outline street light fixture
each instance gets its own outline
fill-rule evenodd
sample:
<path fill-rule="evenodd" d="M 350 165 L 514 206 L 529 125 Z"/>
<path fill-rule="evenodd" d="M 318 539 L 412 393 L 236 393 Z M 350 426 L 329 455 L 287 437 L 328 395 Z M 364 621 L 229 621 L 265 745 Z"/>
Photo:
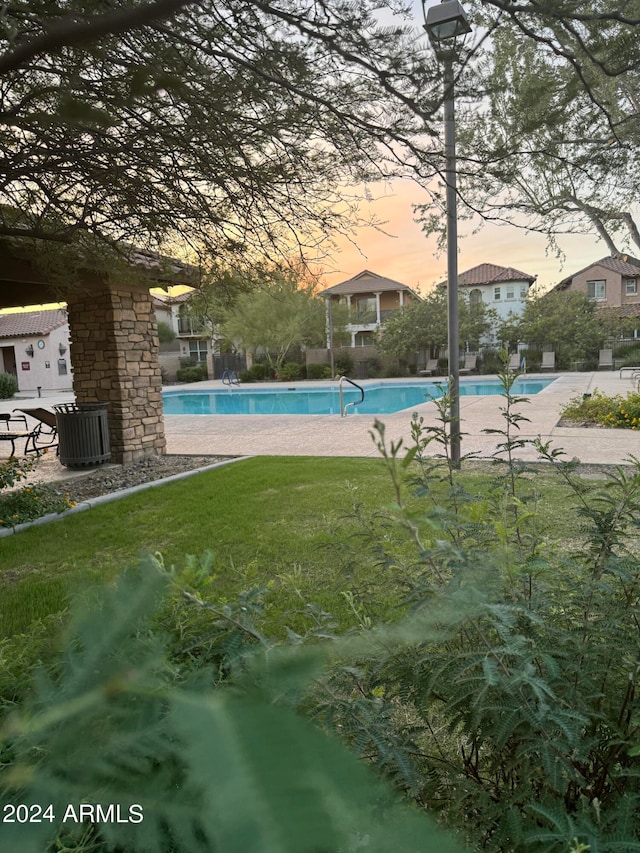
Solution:
<path fill-rule="evenodd" d="M 459 343 L 457 233 L 457 191 L 455 137 L 454 81 L 453 64 L 458 55 L 455 38 L 472 31 L 459 0 L 445 0 L 438 5 L 427 8 L 422 0 L 425 20 L 424 28 L 443 67 L 444 95 L 443 99 L 444 115 L 444 139 L 446 199 L 448 342 L 448 370 L 450 379 L 449 396 L 451 401 L 450 414 L 450 451 L 452 465 L 460 467 L 460 400 L 459 377 Z"/>

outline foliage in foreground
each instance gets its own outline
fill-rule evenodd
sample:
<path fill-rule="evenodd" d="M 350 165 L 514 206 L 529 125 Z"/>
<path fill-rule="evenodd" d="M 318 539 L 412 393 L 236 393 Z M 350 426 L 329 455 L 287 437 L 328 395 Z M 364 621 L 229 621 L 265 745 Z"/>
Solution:
<path fill-rule="evenodd" d="M 532 472 L 515 458 L 527 442 L 518 436 L 523 417 L 516 406 L 526 401 L 511 394 L 512 377 L 503 375 L 505 425 L 496 457 L 496 480 L 482 495 L 468 493 L 450 462 L 443 467 L 424 451 L 440 441 L 444 460 L 448 461 L 447 400 L 439 402 L 443 425 L 434 429 L 414 420 L 415 447 L 409 457 L 418 462 L 420 473 L 412 482 L 424 499 L 420 513 L 406 507 L 399 445 L 388 447 L 380 425 L 378 441 L 396 487 L 396 519 L 414 543 L 413 551 L 402 556 L 389 551 L 375 530 L 362 530 L 380 560 L 396 568 L 397 582 L 414 620 L 398 628 L 400 640 L 375 642 L 375 633 L 360 657 L 334 679 L 332 697 L 318 713 L 350 737 L 353 745 L 399 783 L 416 801 L 439 814 L 443 823 L 464 831 L 475 848 L 496 851 L 640 851 L 640 766 L 637 756 L 640 728 L 637 694 L 640 660 L 638 528 L 640 524 L 640 462 L 616 469 L 595 493 L 576 474 L 576 462 L 563 461 L 561 453 L 538 441 L 538 452 L 566 484 L 567 501 L 577 505 L 581 524 L 572 542 L 551 542 L 537 521 L 539 497 Z M 418 627 L 428 624 L 431 634 L 420 638 Z M 444 482 L 449 490 L 445 499 L 435 485 Z"/>
<path fill-rule="evenodd" d="M 504 427 L 498 431 L 495 475 L 472 493 L 449 458 L 448 399 L 437 401 L 442 424 L 432 428 L 414 419 L 414 446 L 403 458 L 401 445 L 388 445 L 381 424 L 375 435 L 395 493 L 389 511 L 372 515 L 355 503 L 362 534 L 354 544 L 348 601 L 360 628 L 336 637 L 335 619 L 312 602 L 300 601 L 306 617 L 278 643 L 262 631 L 269 601 L 260 590 L 249 590 L 232 602 L 218 602 L 211 563 L 192 561 L 180 570 L 165 570 L 157 558 L 140 579 L 125 578 L 121 592 L 107 593 L 96 612 L 75 619 L 63 660 L 39 678 L 34 696 L 4 721 L 2 774 L 6 797 L 20 802 L 117 802 L 142 805 L 145 823 L 89 826 L 4 826 L 10 850 L 27 837 L 40 852 L 46 832 L 70 846 L 72 830 L 102 851 L 110 841 L 130 850 L 400 850 L 446 851 L 446 842 L 420 826 L 415 811 L 392 808 L 390 795 L 364 781 L 365 775 L 326 733 L 333 733 L 415 805 L 438 815 L 441 823 L 478 850 L 565 853 L 625 853 L 640 850 L 640 717 L 637 694 L 640 660 L 638 528 L 640 521 L 640 461 L 614 469 L 602 485 L 587 484 L 561 453 L 538 441 L 537 452 L 564 484 L 567 504 L 577 506 L 580 523 L 571 539 L 553 542 L 545 528 L 535 474 L 516 458 L 528 442 L 520 437 L 522 399 L 511 394 L 512 375 L 504 373 Z M 396 619 L 380 621 L 376 584 L 358 569 L 372 554 L 384 571 L 387 595 L 396 597 Z"/>
<path fill-rule="evenodd" d="M 624 397 L 618 394 L 612 397 L 603 394 L 595 389 L 592 395 L 579 398 L 574 398 L 561 410 L 561 417 L 568 420 L 598 424 L 606 427 L 627 429 L 640 430 L 640 393 L 630 392 Z"/>
<path fill-rule="evenodd" d="M 241 622 L 227 609 L 226 630 L 219 635 L 220 665 L 246 683 L 233 689 L 211 672 L 180 684 L 168 662 L 160 632 L 150 630 L 167 588 L 167 577 L 156 564 L 147 564 L 136 574 L 124 576 L 117 590 L 103 593 L 90 611 L 77 615 L 69 631 L 62 662 L 47 676 L 41 676 L 33 696 L 18 713 L 6 718 L 1 733 L 4 822 L 0 824 L 1 847 L 27 853 L 56 848 L 147 851 L 206 851 L 280 853 L 316 853 L 321 850 L 416 851 L 453 851 L 461 849 L 443 836 L 418 810 L 404 806 L 334 739 L 322 733 L 276 698 L 293 687 L 303 688 L 318 671 L 317 655 L 266 658 L 259 633 Z M 256 660 L 250 661 L 248 650 L 221 642 L 237 629 L 254 641 Z M 25 821 L 25 814 L 42 820 Z"/>

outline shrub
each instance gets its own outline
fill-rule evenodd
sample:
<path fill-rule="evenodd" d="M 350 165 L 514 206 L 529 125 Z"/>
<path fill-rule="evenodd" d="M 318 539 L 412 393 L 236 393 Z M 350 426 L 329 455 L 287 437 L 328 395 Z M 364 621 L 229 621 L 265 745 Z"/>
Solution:
<path fill-rule="evenodd" d="M 505 368 L 499 351 L 494 349 L 485 349 L 481 355 L 480 368 L 482 373 L 487 374 L 498 374 Z"/>
<path fill-rule="evenodd" d="M 60 513 L 72 507 L 76 506 L 76 502 L 72 501 L 68 492 L 62 493 L 49 484 L 34 484 L 9 493 L 0 497 L 0 527 L 13 527 L 26 522 L 31 521 L 51 513 Z"/>
<path fill-rule="evenodd" d="M 19 458 L 14 456 L 0 462 L 0 490 L 11 488 L 19 481 L 26 478 L 31 471 L 36 467 L 38 459 L 37 455 L 31 458 Z"/>
<path fill-rule="evenodd" d="M 4 373 L 0 373 L 0 399 L 11 399 L 18 390 L 18 383 L 16 378 L 13 374 L 2 372 Z"/>
<path fill-rule="evenodd" d="M 0 527 L 14 527 L 22 523 L 36 519 L 50 513 L 59 513 L 75 505 L 68 493 L 60 493 L 52 485 L 35 484 L 15 489 L 0 495 Z M 0 464 L 0 490 L 13 489 L 19 481 L 25 479 L 37 466 L 37 456 L 32 459 L 12 457 Z"/>
<path fill-rule="evenodd" d="M 385 378 L 402 378 L 410 375 L 410 371 L 408 366 L 396 364 L 396 365 L 391 364 L 386 366 L 380 373 L 375 374 L 369 373 L 371 378 L 375 378 L 381 374 Z"/>
<path fill-rule="evenodd" d="M 266 853 L 363 850 L 385 851 L 457 853 L 462 846 L 436 828 L 426 816 L 408 807 L 346 748 L 297 712 L 290 699 L 312 682 L 318 668 L 306 649 L 295 648 L 283 659 L 261 633 L 251 624 L 252 613 L 242 603 L 208 604 L 185 588 L 175 591 L 202 615 L 204 637 L 195 638 L 198 646 L 208 643 L 212 665 L 186 679 L 166 661 L 170 653 L 166 634 L 153 628 L 171 581 L 149 561 L 139 572 L 125 573 L 116 587 L 93 596 L 92 607 L 75 613 L 67 630 L 65 646 L 57 661 L 48 660 L 29 694 L 3 724 L 3 821 L 0 825 L 0 846 L 5 850 L 128 851 L 260 851 Z M 118 819 L 92 820 L 96 805 L 73 826 L 82 804 L 98 804 L 105 813 L 117 802 Z M 32 805 L 13 807 L 12 803 L 44 803 L 37 814 Z M 22 823 L 24 809 L 35 818 Z"/>
<path fill-rule="evenodd" d="M 360 649 L 333 676 L 327 691 L 333 698 L 320 716 L 409 795 L 436 812 L 476 850 L 518 853 L 529 851 L 636 851 L 640 837 L 637 819 L 640 796 L 637 698 L 637 605 L 639 590 L 637 519 L 640 512 L 640 461 L 608 475 L 606 484 L 589 486 L 576 472 L 577 461 L 565 462 L 548 444 L 519 438 L 520 420 L 514 404 L 527 399 L 511 396 L 511 379 L 501 374 L 507 397 L 502 435 L 495 477 L 488 479 L 481 494 L 468 489 L 449 456 L 449 399 L 436 400 L 441 424 L 432 427 L 414 415 L 414 446 L 403 459 L 399 443 L 385 442 L 384 426 L 377 423 L 378 446 L 388 466 L 395 497 L 395 517 L 363 518 L 357 549 L 359 561 L 367 553 L 395 572 L 399 600 L 411 617 L 386 636 L 379 626 L 365 625 Z M 531 469 L 516 460 L 514 450 L 532 444 L 566 490 L 566 508 L 580 520 L 570 542 L 550 542 L 543 522 L 544 506 L 532 484 Z M 377 606 L 364 581 L 355 602 L 366 618 Z M 394 529 L 405 530 L 413 548 L 395 544 Z M 412 496 L 421 498 L 419 508 L 408 500 L 406 470 Z"/>
<path fill-rule="evenodd" d="M 334 365 L 336 373 L 339 374 L 353 377 L 354 373 L 354 360 L 352 354 L 346 350 L 342 350 L 335 355 L 334 360 Z"/>
<path fill-rule="evenodd" d="M 278 371 L 278 378 L 282 381 L 295 381 L 301 379 L 301 366 L 295 362 L 287 362 L 281 366 Z"/>
<path fill-rule="evenodd" d="M 614 398 L 611 410 L 603 421 L 603 425 L 615 428 L 622 428 L 636 430 L 640 430 L 640 393 L 630 392 L 625 399 Z"/>
<path fill-rule="evenodd" d="M 366 358 L 366 364 L 367 376 L 370 378 L 378 378 L 383 375 L 383 368 L 380 359 L 373 357 Z M 393 375 L 400 375 L 397 371 L 400 369 L 396 366 L 392 366 L 395 372 Z"/>
<path fill-rule="evenodd" d="M 182 367 L 178 369 L 176 374 L 178 382 L 182 382 L 186 383 L 195 382 L 207 379 L 207 372 L 206 365 L 202 364 L 195 365 L 197 366 Z"/>
<path fill-rule="evenodd" d="M 595 389 L 592 395 L 571 399 L 561 411 L 561 417 L 573 421 L 586 422 L 614 428 L 622 428 L 640 430 L 640 394 L 631 391 L 624 399 L 620 394 L 610 398 Z"/>
<path fill-rule="evenodd" d="M 248 382 L 261 381 L 267 378 L 269 378 L 270 374 L 265 364 L 257 362 L 253 364 L 251 368 L 240 372 L 239 377 L 241 382 Z"/>
<path fill-rule="evenodd" d="M 623 361 L 622 366 L 631 366 L 640 365 L 640 345 L 636 344 L 626 344 L 615 347 L 614 352 L 614 357 Z"/>
<path fill-rule="evenodd" d="M 307 378 L 310 380 L 331 378 L 331 368 L 329 364 L 323 363 L 309 363 L 307 366 Z"/>

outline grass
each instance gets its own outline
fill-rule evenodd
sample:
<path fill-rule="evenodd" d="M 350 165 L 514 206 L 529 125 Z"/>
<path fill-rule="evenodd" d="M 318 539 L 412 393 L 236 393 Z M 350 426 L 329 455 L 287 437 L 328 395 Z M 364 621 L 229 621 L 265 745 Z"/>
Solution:
<path fill-rule="evenodd" d="M 381 613 L 395 605 L 384 597 L 385 573 L 394 568 L 381 566 L 357 544 L 358 527 L 352 516 L 354 503 L 361 503 L 372 514 L 392 505 L 394 493 L 382 459 L 267 457 L 250 459 L 140 493 L 4 539 L 0 551 L 0 635 L 9 636 L 28 631 L 32 623 L 64 609 L 72 596 L 95 584 L 110 581 L 144 552 L 159 553 L 167 566 L 184 567 L 188 555 L 199 556 L 208 551 L 214 554 L 215 593 L 222 602 L 253 586 L 270 586 L 278 591 L 273 623 L 282 630 L 282 613 L 287 612 L 287 624 L 291 624 L 303 598 L 314 600 L 346 622 L 354 616 L 345 592 L 367 585 L 378 585 Z M 539 474 L 534 481 L 544 492 L 539 521 L 554 535 L 575 537 L 575 516 L 564 509 L 564 492 L 556 480 Z M 487 473 L 472 472 L 467 475 L 480 492 L 487 483 Z M 386 535 L 397 537 L 404 535 L 394 527 Z"/>

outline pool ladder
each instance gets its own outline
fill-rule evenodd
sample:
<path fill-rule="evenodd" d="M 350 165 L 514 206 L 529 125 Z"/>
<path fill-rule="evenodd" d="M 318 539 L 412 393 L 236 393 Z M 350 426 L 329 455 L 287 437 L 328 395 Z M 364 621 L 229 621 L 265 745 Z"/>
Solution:
<path fill-rule="evenodd" d="M 240 380 L 237 372 L 225 369 L 223 373 L 221 378 L 222 384 L 226 384 L 230 386 L 233 384 L 238 385 L 240 384 Z"/>
<path fill-rule="evenodd" d="M 365 398 L 365 393 L 363 388 L 355 382 L 342 374 L 339 381 L 339 393 L 340 411 L 341 417 L 346 417 L 348 408 L 363 402 Z M 361 392 L 361 397 L 359 401 L 354 401 L 344 404 L 343 399 L 343 383 L 344 381 L 348 382 Z"/>

